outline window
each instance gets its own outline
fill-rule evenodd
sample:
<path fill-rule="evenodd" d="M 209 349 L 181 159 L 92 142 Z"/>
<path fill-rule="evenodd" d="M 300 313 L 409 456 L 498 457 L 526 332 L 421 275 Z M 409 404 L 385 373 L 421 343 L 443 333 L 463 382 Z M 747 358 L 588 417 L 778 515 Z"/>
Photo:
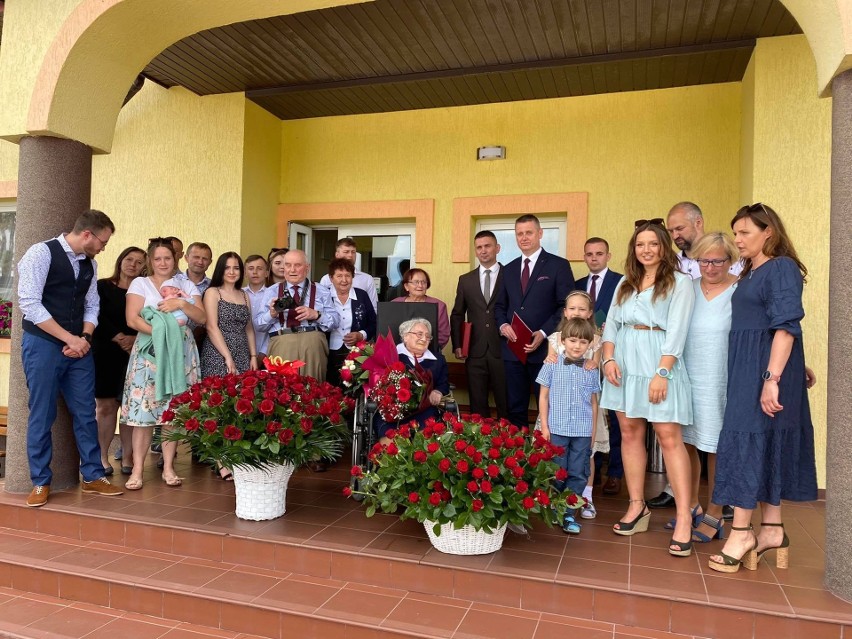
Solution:
<path fill-rule="evenodd" d="M 15 220 L 15 209 L 14 205 L 0 205 L 0 299 L 12 299 L 12 284 L 14 269 L 14 242 Z"/>
<path fill-rule="evenodd" d="M 476 221 L 475 233 L 484 230 L 489 230 L 494 233 L 501 248 L 498 258 L 498 262 L 505 265 L 521 255 L 520 250 L 517 246 L 514 233 L 514 219 L 503 218 L 481 218 Z M 567 222 L 565 218 L 547 217 L 538 216 L 544 232 L 541 243 L 542 248 L 547 252 L 564 257 L 566 253 Z M 472 254 L 471 261 L 473 266 L 477 265 L 476 257 Z"/>

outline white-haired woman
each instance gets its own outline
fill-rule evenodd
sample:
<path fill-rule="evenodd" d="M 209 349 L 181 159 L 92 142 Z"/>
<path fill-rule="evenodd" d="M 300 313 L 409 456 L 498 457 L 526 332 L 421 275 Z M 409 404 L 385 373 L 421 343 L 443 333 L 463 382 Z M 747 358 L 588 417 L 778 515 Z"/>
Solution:
<path fill-rule="evenodd" d="M 407 368 L 412 369 L 418 364 L 432 375 L 433 387 L 429 397 L 430 406 L 402 421 L 407 422 L 415 419 L 421 428 L 425 425 L 425 421 L 431 417 L 437 417 L 438 411 L 436 407 L 444 395 L 449 392 L 448 368 L 445 358 L 440 352 L 433 353 L 427 348 L 432 338 L 432 327 L 430 322 L 423 318 L 413 318 L 402 323 L 399 328 L 399 332 L 402 342 L 396 346 L 399 359 Z M 377 432 L 381 443 L 390 443 L 384 433 L 393 428 L 397 428 L 398 424 L 393 422 L 384 422 L 377 413 Z"/>

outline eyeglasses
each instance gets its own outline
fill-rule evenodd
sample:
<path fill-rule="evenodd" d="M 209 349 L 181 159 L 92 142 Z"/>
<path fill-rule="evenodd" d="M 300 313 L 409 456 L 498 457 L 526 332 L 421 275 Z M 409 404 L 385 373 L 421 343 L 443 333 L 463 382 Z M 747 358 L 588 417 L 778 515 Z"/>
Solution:
<path fill-rule="evenodd" d="M 645 225 L 656 225 L 664 228 L 664 220 L 661 218 L 655 218 L 651 219 L 642 219 L 634 221 L 634 228 L 638 228 Z"/>
<path fill-rule="evenodd" d="M 412 335 L 416 336 L 418 340 L 425 341 L 427 341 L 431 339 L 431 335 L 428 334 L 424 332 L 418 332 L 410 331 L 406 334 L 408 335 Z"/>
<path fill-rule="evenodd" d="M 428 285 L 427 281 L 423 280 L 411 280 L 406 283 L 416 286 L 428 286 Z"/>
<path fill-rule="evenodd" d="M 107 246 L 109 239 L 105 241 L 93 231 L 89 230 L 90 234 L 96 238 L 101 242 L 103 249 Z"/>
<path fill-rule="evenodd" d="M 697 259 L 696 262 L 701 266 L 707 267 L 712 265 L 713 266 L 720 267 L 730 260 L 730 258 L 726 258 L 714 259 Z"/>

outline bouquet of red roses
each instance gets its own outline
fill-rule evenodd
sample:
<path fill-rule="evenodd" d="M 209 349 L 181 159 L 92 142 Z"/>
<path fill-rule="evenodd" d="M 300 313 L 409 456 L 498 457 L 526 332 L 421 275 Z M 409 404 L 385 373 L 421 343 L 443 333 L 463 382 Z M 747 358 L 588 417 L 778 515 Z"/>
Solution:
<path fill-rule="evenodd" d="M 429 406 L 429 395 L 433 386 L 431 374 L 418 365 L 413 369 L 409 369 L 401 362 L 397 361 L 386 368 L 385 372 L 369 390 L 368 396 L 377 403 L 379 414 L 385 422 L 399 422 Z"/>
<path fill-rule="evenodd" d="M 364 367 L 364 362 L 368 360 L 375 352 L 375 348 L 373 344 L 365 341 L 359 341 L 357 344 L 351 347 L 341 368 L 340 373 L 341 379 L 347 395 L 356 395 L 360 390 L 369 381 L 370 371 Z"/>

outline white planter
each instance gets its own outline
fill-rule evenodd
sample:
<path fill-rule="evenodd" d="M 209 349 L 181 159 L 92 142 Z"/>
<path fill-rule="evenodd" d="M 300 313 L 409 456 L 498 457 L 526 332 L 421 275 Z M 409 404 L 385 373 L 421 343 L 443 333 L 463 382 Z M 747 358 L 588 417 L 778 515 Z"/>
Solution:
<path fill-rule="evenodd" d="M 467 525 L 458 530 L 454 529 L 453 524 L 449 523 L 441 525 L 441 534 L 436 536 L 433 530 L 435 521 L 425 520 L 423 524 L 432 545 L 441 552 L 449 554 L 462 555 L 472 555 L 487 554 L 495 552 L 501 548 L 507 527 L 506 524 L 490 533 L 483 530 L 476 531 L 473 526 Z"/>
<path fill-rule="evenodd" d="M 232 468 L 236 495 L 236 516 L 242 519 L 258 521 L 274 519 L 283 515 L 286 510 L 286 491 L 289 479 L 295 469 L 294 464 L 287 463 L 283 464 L 270 464 L 261 468 L 241 467 Z"/>

